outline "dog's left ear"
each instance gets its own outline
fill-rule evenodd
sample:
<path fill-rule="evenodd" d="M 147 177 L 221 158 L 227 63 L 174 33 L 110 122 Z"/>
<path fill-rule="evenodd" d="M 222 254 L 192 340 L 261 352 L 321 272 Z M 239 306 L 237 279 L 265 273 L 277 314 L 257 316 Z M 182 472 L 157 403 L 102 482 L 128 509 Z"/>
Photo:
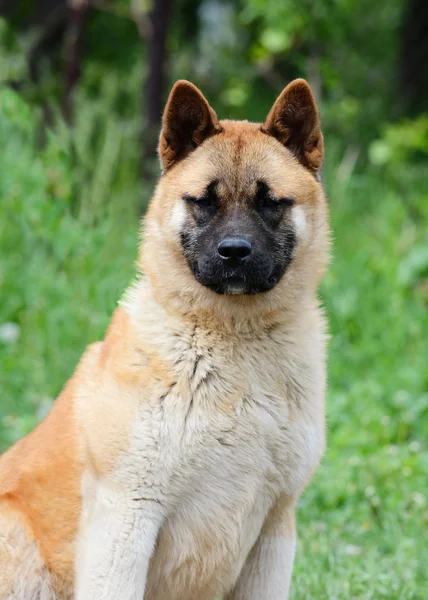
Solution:
<path fill-rule="evenodd" d="M 221 131 L 221 127 L 218 121 L 216 114 L 198 88 L 188 81 L 181 80 L 176 82 L 171 91 L 164 112 L 158 150 L 162 168 L 166 170 L 178 161 L 184 158 L 207 138 Z"/>
<path fill-rule="evenodd" d="M 303 165 L 315 173 L 320 169 L 323 158 L 323 137 L 321 132 L 319 115 L 315 100 L 309 85 L 304 79 L 296 79 L 286 87 L 275 102 L 261 130 L 275 137 L 294 154 Z"/>

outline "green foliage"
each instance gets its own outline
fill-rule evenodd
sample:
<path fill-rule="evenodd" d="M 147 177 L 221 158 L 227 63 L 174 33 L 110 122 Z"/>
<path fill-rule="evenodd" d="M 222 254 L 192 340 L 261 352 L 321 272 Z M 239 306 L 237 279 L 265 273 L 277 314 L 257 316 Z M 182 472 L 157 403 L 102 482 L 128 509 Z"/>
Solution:
<path fill-rule="evenodd" d="M 382 166 L 386 165 L 393 170 L 406 161 L 418 161 L 422 160 L 426 161 L 428 157 L 428 114 L 422 114 L 418 117 L 413 119 L 407 119 L 400 122 L 387 124 L 384 128 L 382 137 L 372 142 L 369 151 L 369 156 L 373 164 Z"/>
<path fill-rule="evenodd" d="M 2 393 L 0 412 L 0 445 L 4 447 L 30 430 L 49 405 L 71 373 L 85 344 L 93 340 L 103 332 L 115 302 L 133 275 L 133 260 L 136 254 L 137 222 L 134 204 L 132 212 L 111 203 L 104 207 L 97 205 L 97 219 L 87 220 L 87 212 L 92 206 L 75 212 L 73 159 L 61 132 L 49 134 L 44 150 L 37 150 L 35 143 L 38 118 L 19 97 L 7 89 L 0 92 L 0 198 L 0 294 L 2 299 L 0 315 L 0 386 Z M 105 193 L 104 179 L 98 175 L 104 168 L 101 164 L 88 184 L 88 190 L 96 189 L 95 198 Z M 137 192 L 136 180 L 122 187 L 121 202 L 126 200 L 132 207 L 132 197 L 126 198 L 127 191 Z"/>
<path fill-rule="evenodd" d="M 403 5 L 402 0 L 397 0 L 377 6 L 374 13 L 372 1 L 334 0 L 320 0 L 315 3 L 308 0 L 289 0 L 285 2 L 274 0 L 249 0 L 243 3 L 240 19 L 243 26 L 254 31 L 248 50 L 250 59 L 256 66 L 255 74 L 262 74 L 271 84 L 273 76 L 280 87 L 288 77 L 305 76 L 316 86 L 322 81 L 322 109 L 324 120 L 324 127 L 354 143 L 367 144 L 389 113 L 393 102 L 387 102 L 394 97 L 393 83 L 395 79 L 397 36 Z M 285 74 L 281 82 L 275 72 Z"/>
<path fill-rule="evenodd" d="M 62 137 L 75 166 L 73 181 L 75 188 L 76 203 L 83 219 L 90 221 L 97 217 L 107 208 L 115 211 L 118 216 L 128 213 L 138 214 L 143 204 L 143 198 L 138 180 L 140 168 L 140 138 L 141 128 L 138 106 L 138 92 L 142 85 L 140 64 L 136 62 L 130 72 L 109 71 L 102 76 L 102 68 L 95 63 L 86 70 L 84 77 L 84 85 L 78 90 L 75 100 L 75 120 L 72 133 L 63 125 L 62 130 Z M 97 89 L 96 94 L 92 95 L 90 89 Z"/>
<path fill-rule="evenodd" d="M 2 52 L 2 68 L 0 72 L 0 83 L 11 81 L 18 81 L 27 76 L 27 67 L 25 53 L 26 48 L 25 39 L 19 39 L 12 27 L 6 21 L 0 17 L 0 48 Z"/>

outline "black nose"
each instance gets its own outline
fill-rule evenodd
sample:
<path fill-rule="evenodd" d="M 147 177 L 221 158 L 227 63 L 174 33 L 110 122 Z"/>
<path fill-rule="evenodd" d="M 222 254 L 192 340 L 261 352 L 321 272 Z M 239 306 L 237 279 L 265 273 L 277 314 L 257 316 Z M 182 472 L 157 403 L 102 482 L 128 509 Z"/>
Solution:
<path fill-rule="evenodd" d="M 218 246 L 218 252 L 222 259 L 226 261 L 233 262 L 239 262 L 244 260 L 250 255 L 252 248 L 251 244 L 246 240 L 236 237 L 231 237 L 223 240 Z"/>

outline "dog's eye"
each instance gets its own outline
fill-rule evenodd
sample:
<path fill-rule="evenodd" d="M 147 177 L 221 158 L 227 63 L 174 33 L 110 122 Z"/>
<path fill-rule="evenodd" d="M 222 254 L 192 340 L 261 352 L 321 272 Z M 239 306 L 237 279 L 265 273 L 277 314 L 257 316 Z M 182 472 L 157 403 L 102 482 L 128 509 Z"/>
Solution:
<path fill-rule="evenodd" d="M 194 204 L 201 207 L 208 208 L 215 208 L 217 205 L 217 197 L 215 189 L 216 182 L 211 183 L 202 194 L 198 196 L 192 196 L 189 194 L 184 194 L 183 199 L 187 202 Z"/>
<path fill-rule="evenodd" d="M 294 205 L 294 200 L 288 197 L 283 197 L 279 198 L 273 195 L 272 193 L 264 182 L 258 182 L 256 198 L 256 203 L 259 210 L 274 210 L 283 209 L 286 207 Z"/>
<path fill-rule="evenodd" d="M 262 200 L 261 204 L 261 208 L 268 208 L 272 209 L 288 207 L 293 206 L 294 200 L 288 197 L 279 198 L 268 196 Z"/>
<path fill-rule="evenodd" d="M 189 196 L 185 196 L 186 201 L 187 201 L 202 207 L 210 207 L 215 206 L 215 204 L 210 196 L 210 195 L 205 194 L 200 196 L 195 197 Z"/>
<path fill-rule="evenodd" d="M 275 209 L 279 207 L 280 203 L 278 199 L 270 196 L 269 195 L 262 198 L 259 205 L 261 209 Z"/>

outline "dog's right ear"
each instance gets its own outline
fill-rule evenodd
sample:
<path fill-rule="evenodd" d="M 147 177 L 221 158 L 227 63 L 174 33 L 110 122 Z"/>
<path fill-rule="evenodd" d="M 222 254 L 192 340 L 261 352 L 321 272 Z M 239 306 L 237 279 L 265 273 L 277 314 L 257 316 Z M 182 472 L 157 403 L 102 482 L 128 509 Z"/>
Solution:
<path fill-rule="evenodd" d="M 207 138 L 221 131 L 221 127 L 218 121 L 216 114 L 198 88 L 188 81 L 181 80 L 176 82 L 171 91 L 164 112 L 158 150 L 162 167 L 165 171 L 174 164 L 184 158 Z"/>

